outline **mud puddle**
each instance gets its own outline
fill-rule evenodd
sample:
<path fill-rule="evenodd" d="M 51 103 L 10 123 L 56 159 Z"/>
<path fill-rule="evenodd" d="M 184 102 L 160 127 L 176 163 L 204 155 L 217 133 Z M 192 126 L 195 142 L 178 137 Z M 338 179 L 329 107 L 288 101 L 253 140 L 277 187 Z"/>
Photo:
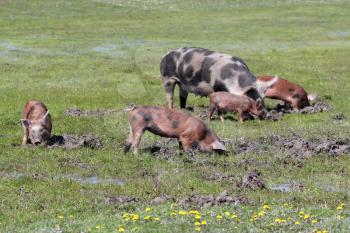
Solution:
<path fill-rule="evenodd" d="M 157 142 L 150 147 L 144 149 L 149 152 L 153 155 L 157 157 L 160 157 L 167 160 L 172 159 L 180 155 L 181 153 L 179 149 L 178 139 L 166 138 L 160 138 L 160 139 L 156 141 Z"/>
<path fill-rule="evenodd" d="M 57 148 L 74 149 L 78 148 L 87 147 L 93 149 L 98 149 L 102 148 L 102 141 L 96 136 L 92 134 L 80 135 L 76 135 L 64 134 L 62 135 L 53 135 L 50 139 L 48 144 L 48 148 Z"/>
<path fill-rule="evenodd" d="M 102 110 L 104 109 L 90 110 L 82 110 L 75 108 L 70 108 L 65 110 L 64 114 L 68 116 L 81 117 L 91 116 L 94 117 L 102 117 L 108 115 L 115 114 L 119 111 L 118 110 L 112 109 L 108 109 Z"/>
<path fill-rule="evenodd" d="M 190 195 L 190 196 L 179 201 L 179 205 L 183 207 L 188 206 L 193 206 L 203 208 L 212 206 L 229 205 L 229 204 L 233 205 L 246 204 L 249 202 L 247 198 L 243 196 L 238 196 L 234 197 L 229 195 L 228 194 L 226 190 L 216 197 L 215 198 L 212 194 L 208 195 L 200 195 L 196 194 Z"/>
<path fill-rule="evenodd" d="M 235 142 L 231 140 L 225 140 L 225 143 L 233 148 L 233 153 L 265 153 L 269 151 L 278 151 L 296 157 L 309 157 L 313 155 L 324 154 L 328 154 L 334 156 L 350 153 L 350 138 L 343 139 L 335 138 L 329 136 L 323 139 L 319 138 L 305 138 L 295 134 L 291 136 L 287 136 L 273 135 L 274 136 L 261 137 L 255 140 L 253 140 L 246 138 L 242 138 Z"/>

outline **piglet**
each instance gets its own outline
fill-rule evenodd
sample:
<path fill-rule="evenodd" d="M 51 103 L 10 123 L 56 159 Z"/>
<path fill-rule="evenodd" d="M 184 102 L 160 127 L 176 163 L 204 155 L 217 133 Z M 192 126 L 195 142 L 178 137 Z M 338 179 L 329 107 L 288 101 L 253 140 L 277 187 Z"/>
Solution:
<path fill-rule="evenodd" d="M 238 114 L 240 123 L 243 124 L 243 117 L 244 113 L 252 114 L 261 118 L 265 117 L 266 112 L 265 108 L 260 98 L 256 101 L 255 101 L 249 97 L 244 95 L 237 95 L 226 92 L 216 92 L 210 95 L 210 104 L 208 116 L 209 120 L 211 120 L 213 114 L 216 110 L 222 122 L 224 121 L 223 114 L 230 112 L 237 112 Z"/>
<path fill-rule="evenodd" d="M 310 106 L 310 102 L 316 98 L 317 94 L 307 94 L 305 90 L 301 86 L 287 80 L 278 77 L 278 80 L 272 85 L 264 90 L 263 97 L 265 96 L 272 99 L 283 100 L 285 107 L 291 106 L 293 109 L 298 110 L 308 106 Z M 257 80 L 264 82 L 268 82 L 277 76 L 257 76 Z"/>
<path fill-rule="evenodd" d="M 226 151 L 225 147 L 216 134 L 207 127 L 204 122 L 197 118 L 192 116 L 189 114 L 178 110 L 160 107 L 142 106 L 138 107 L 133 106 L 125 110 L 128 111 L 128 118 L 130 129 L 130 133 L 126 141 L 124 152 L 128 152 L 132 148 L 134 154 L 138 154 L 139 144 L 144 131 L 149 131 L 162 137 L 177 138 L 181 147 L 187 152 L 193 149 L 198 149 L 205 152 L 221 151 Z"/>
<path fill-rule="evenodd" d="M 29 141 L 33 144 L 38 145 L 42 143 L 46 145 L 47 144 L 51 134 L 52 126 L 51 118 L 48 110 L 46 106 L 42 102 L 34 100 L 29 100 L 26 104 L 23 110 L 21 122 L 23 130 L 23 136 L 22 145 L 29 143 Z"/>

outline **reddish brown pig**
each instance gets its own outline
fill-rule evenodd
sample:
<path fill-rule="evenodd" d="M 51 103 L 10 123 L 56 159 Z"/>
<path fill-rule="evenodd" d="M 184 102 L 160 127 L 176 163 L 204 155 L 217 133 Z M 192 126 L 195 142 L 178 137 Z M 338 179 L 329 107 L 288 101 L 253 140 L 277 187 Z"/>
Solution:
<path fill-rule="evenodd" d="M 286 108 L 290 106 L 294 109 L 298 110 L 305 107 L 310 106 L 310 102 L 314 100 L 317 95 L 313 94 L 307 94 L 305 90 L 300 86 L 287 80 L 278 77 L 278 80 L 272 85 L 264 90 L 263 95 L 270 98 L 275 99 L 282 100 Z M 268 82 L 277 76 L 258 76 L 257 79 L 263 82 Z"/>
<path fill-rule="evenodd" d="M 239 116 L 239 120 L 242 125 L 243 122 L 243 117 L 244 113 L 246 113 L 258 116 L 260 118 L 265 117 L 266 111 L 260 99 L 256 101 L 247 96 L 243 95 L 237 95 L 226 92 L 216 92 L 210 95 L 210 106 L 208 116 L 209 120 L 211 120 L 213 114 L 216 110 L 222 122 L 224 121 L 223 114 L 230 112 L 237 112 Z"/>
<path fill-rule="evenodd" d="M 160 107 L 141 106 L 137 107 L 134 106 L 128 109 L 127 108 L 130 128 L 130 133 L 126 141 L 124 152 L 130 151 L 130 146 L 134 154 L 138 154 L 139 144 L 144 131 L 149 131 L 159 136 L 178 139 L 180 145 L 186 152 L 192 149 L 199 149 L 200 151 L 211 152 L 216 150 L 219 151 L 226 151 L 225 147 L 216 134 L 212 131 L 199 119 L 181 111 L 177 110 Z"/>
<path fill-rule="evenodd" d="M 22 113 L 22 117 L 21 121 L 23 129 L 23 137 L 22 144 L 24 145 L 30 142 L 36 145 L 43 143 L 43 144 L 47 144 L 51 134 L 52 126 L 51 118 L 48 110 L 46 106 L 40 101 L 31 100 L 26 103 Z"/>

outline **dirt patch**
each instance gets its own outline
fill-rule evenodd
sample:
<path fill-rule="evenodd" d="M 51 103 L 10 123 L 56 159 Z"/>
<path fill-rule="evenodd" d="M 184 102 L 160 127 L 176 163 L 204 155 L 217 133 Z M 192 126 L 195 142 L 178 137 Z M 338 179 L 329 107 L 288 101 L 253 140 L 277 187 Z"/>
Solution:
<path fill-rule="evenodd" d="M 101 109 L 93 110 L 82 110 L 74 108 L 70 108 L 65 110 L 64 114 L 68 116 L 81 117 L 91 116 L 96 117 L 102 117 L 106 115 L 109 115 L 114 114 L 118 112 L 118 110 L 109 109 L 105 110 Z"/>
<path fill-rule="evenodd" d="M 215 198 L 212 194 L 208 195 L 199 195 L 195 194 L 191 195 L 190 196 L 179 201 L 179 205 L 183 207 L 188 206 L 193 206 L 197 207 L 202 208 L 213 206 L 226 205 L 231 204 L 235 205 L 244 204 L 250 203 L 249 202 L 248 198 L 243 196 L 238 196 L 234 197 L 229 195 L 228 194 L 226 190 L 216 197 Z"/>
<path fill-rule="evenodd" d="M 150 147 L 149 147 L 144 150 L 148 151 L 155 156 L 162 158 L 167 160 L 172 159 L 178 156 L 179 156 L 180 153 L 178 141 L 177 139 L 167 138 L 159 138 L 159 140 L 157 140 L 155 144 Z"/>
<path fill-rule="evenodd" d="M 304 108 L 298 111 L 301 113 L 312 113 L 323 112 L 327 112 L 331 110 L 333 108 L 328 103 L 324 102 L 317 102 L 312 105 Z"/>
<path fill-rule="evenodd" d="M 80 135 L 74 135 L 65 134 L 61 135 L 53 135 L 50 139 L 48 144 L 48 148 L 55 148 L 59 147 L 67 149 L 73 149 L 77 148 L 86 147 L 94 149 L 98 149 L 102 147 L 102 143 L 100 139 L 96 136 L 92 134 Z"/>
<path fill-rule="evenodd" d="M 151 204 L 153 204 L 158 205 L 170 200 L 174 200 L 173 199 L 171 196 L 162 194 L 161 195 L 151 200 Z"/>
<path fill-rule="evenodd" d="M 274 136 L 263 137 L 253 140 L 246 138 L 242 138 L 235 142 L 229 140 L 225 140 L 225 143 L 229 145 L 231 144 L 233 148 L 233 153 L 265 153 L 269 151 L 278 151 L 282 153 L 296 157 L 302 158 L 320 154 L 327 154 L 335 156 L 350 153 L 350 138 L 343 139 L 328 137 L 322 139 L 318 138 L 305 138 L 295 134 L 291 136 L 272 135 Z"/>
<path fill-rule="evenodd" d="M 223 181 L 227 181 L 233 183 L 235 182 L 235 178 L 234 175 L 228 175 L 221 173 L 218 172 L 214 173 L 205 179 L 219 182 Z"/>
<path fill-rule="evenodd" d="M 342 121 L 347 119 L 347 118 L 343 113 L 339 113 L 339 114 L 334 115 L 331 117 L 333 121 Z"/>
<path fill-rule="evenodd" d="M 238 187 L 241 187 L 253 190 L 258 190 L 266 188 L 264 178 L 263 180 L 262 174 L 258 171 L 248 172 L 245 176 L 243 176 L 241 181 L 238 185 Z"/>
<path fill-rule="evenodd" d="M 122 196 L 112 196 L 110 197 L 105 197 L 105 204 L 109 205 L 116 204 L 135 203 L 139 201 L 138 199 L 134 197 Z"/>

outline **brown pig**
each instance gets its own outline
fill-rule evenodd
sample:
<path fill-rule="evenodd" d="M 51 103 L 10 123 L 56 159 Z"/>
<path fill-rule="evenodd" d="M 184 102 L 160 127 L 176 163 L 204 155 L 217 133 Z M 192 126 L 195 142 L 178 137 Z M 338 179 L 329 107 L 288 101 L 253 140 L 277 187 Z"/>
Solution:
<path fill-rule="evenodd" d="M 130 146 L 134 154 L 138 154 L 139 144 L 144 131 L 149 131 L 162 137 L 177 138 L 181 147 L 187 152 L 193 149 L 198 149 L 201 151 L 209 152 L 218 151 L 226 151 L 225 147 L 216 134 L 207 127 L 204 122 L 197 118 L 192 116 L 189 114 L 178 110 L 160 107 L 142 106 L 138 107 L 133 106 L 127 109 L 130 129 L 130 133 L 126 141 L 124 152 L 130 151 Z"/>
<path fill-rule="evenodd" d="M 255 101 L 249 97 L 244 95 L 237 95 L 226 92 L 216 92 L 210 95 L 210 106 L 208 116 L 209 120 L 211 120 L 212 116 L 215 111 L 218 111 L 218 115 L 219 115 L 222 122 L 224 121 L 223 114 L 230 112 L 237 112 L 239 116 L 239 120 L 242 125 L 243 121 L 243 117 L 244 113 L 247 113 L 258 116 L 260 118 L 264 117 L 266 113 L 265 106 L 264 108 L 263 104 L 260 98 L 256 101 Z"/>
<path fill-rule="evenodd" d="M 46 106 L 42 102 L 34 100 L 29 100 L 26 104 L 23 110 L 22 115 L 21 123 L 23 128 L 23 136 L 22 145 L 29 143 L 29 139 L 32 144 L 38 145 L 42 143 L 46 145 L 51 135 L 52 125 L 51 118 L 48 110 Z"/>
<path fill-rule="evenodd" d="M 285 107 L 290 106 L 294 109 L 298 110 L 305 107 L 310 106 L 310 102 L 314 100 L 317 95 L 313 94 L 307 94 L 305 90 L 301 86 L 287 80 L 278 77 L 278 80 L 272 85 L 264 90 L 262 94 L 263 98 L 265 96 L 273 99 L 282 100 L 284 103 Z M 277 76 L 258 76 L 257 79 L 263 82 L 268 82 Z"/>

